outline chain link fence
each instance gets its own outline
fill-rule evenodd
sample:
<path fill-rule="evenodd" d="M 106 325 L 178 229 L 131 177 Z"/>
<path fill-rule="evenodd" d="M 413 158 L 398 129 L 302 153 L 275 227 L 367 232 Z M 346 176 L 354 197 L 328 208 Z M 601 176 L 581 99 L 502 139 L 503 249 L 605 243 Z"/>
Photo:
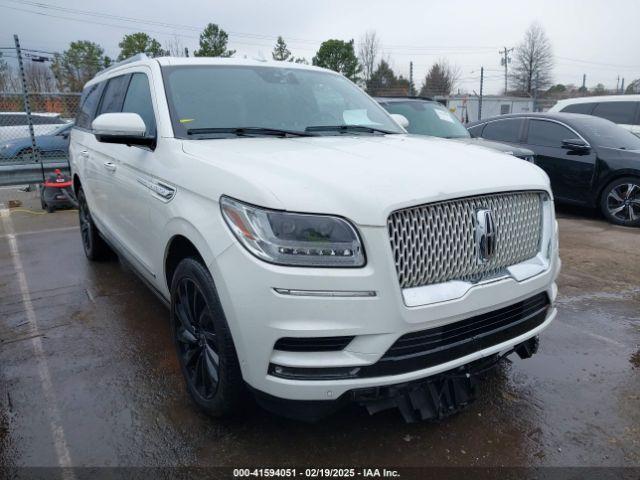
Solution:
<path fill-rule="evenodd" d="M 80 100 L 80 93 L 40 92 L 30 92 L 24 66 L 18 44 L 15 51 L 18 61 L 21 87 L 13 91 L 0 91 L 0 186 L 39 184 L 57 168 L 69 174 L 68 146 L 70 133 Z"/>

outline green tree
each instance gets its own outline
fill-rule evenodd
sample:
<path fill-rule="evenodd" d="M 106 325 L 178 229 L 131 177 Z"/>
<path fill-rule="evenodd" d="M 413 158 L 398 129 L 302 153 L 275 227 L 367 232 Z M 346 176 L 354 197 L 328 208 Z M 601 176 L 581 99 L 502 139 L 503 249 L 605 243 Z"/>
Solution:
<path fill-rule="evenodd" d="M 155 39 L 143 32 L 139 32 L 125 35 L 119 44 L 121 50 L 117 60 L 123 60 L 139 53 L 144 53 L 151 57 L 155 57 L 164 56 L 168 54 L 162 47 L 160 43 Z"/>
<path fill-rule="evenodd" d="M 228 34 L 216 24 L 209 23 L 200 35 L 199 44 L 200 48 L 193 53 L 197 57 L 231 57 L 235 52 L 235 50 L 227 50 Z"/>
<path fill-rule="evenodd" d="M 385 60 L 381 60 L 376 68 L 371 74 L 369 81 L 366 82 L 366 88 L 368 93 L 373 96 L 396 95 L 407 95 L 409 88 L 409 82 L 401 76 L 397 77 L 391 67 Z"/>
<path fill-rule="evenodd" d="M 425 78 L 420 93 L 421 96 L 433 96 L 440 95 L 444 96 L 448 95 L 452 92 L 460 77 L 460 71 L 459 67 L 450 65 L 445 59 L 440 59 L 432 65 Z"/>
<path fill-rule="evenodd" d="M 105 68 L 105 62 L 108 57 L 105 57 L 103 48 L 99 45 L 93 42 L 87 41 L 75 41 L 70 44 L 69 48 L 62 53 L 55 53 L 52 65 L 52 69 L 55 76 L 61 89 L 66 91 L 75 92 L 81 91 L 85 83 L 95 76 L 99 71 Z"/>
<path fill-rule="evenodd" d="M 361 71 L 361 67 L 359 64 L 358 59 L 354 51 L 354 40 L 347 42 L 341 40 L 331 39 L 322 43 L 318 51 L 312 60 L 313 65 L 330 69 L 340 73 L 354 82 L 358 80 L 358 76 Z"/>
<path fill-rule="evenodd" d="M 598 83 L 594 89 L 593 88 L 593 93 L 596 95 L 603 95 L 607 93 L 606 90 L 605 86 L 601 83 Z"/>
<path fill-rule="evenodd" d="M 272 56 L 273 60 L 280 61 L 289 61 L 293 60 L 291 57 L 291 52 L 287 47 L 286 43 L 282 37 L 278 36 L 276 44 L 272 52 Z"/>

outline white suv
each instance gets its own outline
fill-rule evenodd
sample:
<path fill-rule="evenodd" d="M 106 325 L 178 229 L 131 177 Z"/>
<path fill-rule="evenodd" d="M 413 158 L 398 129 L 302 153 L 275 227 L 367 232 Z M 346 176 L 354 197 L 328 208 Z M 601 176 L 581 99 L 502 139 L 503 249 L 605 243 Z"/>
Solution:
<path fill-rule="evenodd" d="M 548 177 L 537 167 L 505 155 L 436 138 L 407 135 L 394 118 L 350 81 L 331 71 L 303 65 L 215 58 L 141 58 L 109 67 L 86 85 L 69 147 L 74 187 L 79 200 L 82 239 L 87 258 L 98 261 L 114 248 L 170 308 L 172 330 L 187 388 L 194 401 L 211 415 L 229 414 L 250 391 L 262 405 L 294 417 L 318 418 L 348 401 L 356 401 L 375 411 L 397 405 L 407 420 L 445 416 L 471 401 L 477 373 L 514 349 L 523 358 L 535 353 L 538 334 L 555 318 L 556 277 L 559 269 L 557 229 Z"/>

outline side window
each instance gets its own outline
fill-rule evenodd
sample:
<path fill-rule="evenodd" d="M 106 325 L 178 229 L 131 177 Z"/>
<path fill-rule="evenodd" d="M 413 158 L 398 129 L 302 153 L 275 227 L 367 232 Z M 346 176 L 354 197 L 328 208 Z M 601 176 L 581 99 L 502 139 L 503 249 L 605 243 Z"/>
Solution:
<path fill-rule="evenodd" d="M 619 102 L 604 102 L 597 104 L 593 112 L 593 115 L 604 118 L 618 124 L 633 124 L 635 119 L 635 112 L 639 102 L 623 101 Z"/>
<path fill-rule="evenodd" d="M 80 103 L 81 105 L 76 118 L 75 125 L 80 128 L 89 129 L 91 128 L 91 123 L 94 117 L 95 112 L 100 99 L 104 84 L 102 83 L 98 83 L 84 89 Z"/>
<path fill-rule="evenodd" d="M 538 120 L 530 120 L 528 130 L 528 139 L 527 143 L 533 145 L 552 147 L 562 147 L 562 140 L 575 138 L 576 134 L 567 128 L 557 123 L 553 122 Z"/>
<path fill-rule="evenodd" d="M 480 137 L 481 135 L 484 124 L 480 124 L 482 125 L 478 125 L 468 128 L 468 130 L 471 136 L 475 138 Z"/>
<path fill-rule="evenodd" d="M 561 110 L 561 112 L 570 113 L 587 114 L 591 114 L 595 103 L 574 103 L 576 104 L 569 105 Z"/>
<path fill-rule="evenodd" d="M 138 113 L 145 123 L 147 128 L 146 135 L 155 135 L 156 125 L 149 83 L 146 75 L 142 73 L 135 73 L 132 77 L 123 103 L 122 112 L 133 113 Z"/>
<path fill-rule="evenodd" d="M 124 75 L 115 77 L 108 80 L 99 110 L 98 114 L 120 112 L 122 107 L 125 93 L 130 76 L 128 75 Z"/>
<path fill-rule="evenodd" d="M 493 140 L 515 143 L 520 142 L 520 132 L 524 119 L 509 119 L 507 120 L 500 120 L 491 122 L 486 125 L 482 133 L 482 137 L 486 139 Z"/>

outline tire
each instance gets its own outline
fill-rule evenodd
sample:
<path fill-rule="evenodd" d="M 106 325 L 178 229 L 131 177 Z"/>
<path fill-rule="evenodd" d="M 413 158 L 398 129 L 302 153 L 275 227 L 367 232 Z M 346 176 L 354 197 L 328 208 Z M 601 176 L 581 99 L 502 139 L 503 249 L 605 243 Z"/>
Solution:
<path fill-rule="evenodd" d="M 109 259 L 113 257 L 113 252 L 100 235 L 98 230 L 93 222 L 83 189 L 79 189 L 78 196 L 79 207 L 78 209 L 82 243 L 86 257 L 91 261 L 101 261 Z"/>
<path fill-rule="evenodd" d="M 640 177 L 623 177 L 613 181 L 606 186 L 603 190 L 600 201 L 600 207 L 603 214 L 607 220 L 614 224 L 633 227 L 640 227 Z"/>
<path fill-rule="evenodd" d="M 210 416 L 219 417 L 229 416 L 239 411 L 245 400 L 246 394 L 238 360 L 231 334 L 212 278 L 208 270 L 199 262 L 192 258 L 186 258 L 178 264 L 171 282 L 171 328 L 177 352 L 181 370 L 185 379 L 187 391 L 198 407 Z"/>
<path fill-rule="evenodd" d="M 49 205 L 46 206 L 46 211 L 49 213 L 53 213 L 54 211 L 54 207 L 53 207 Z"/>

